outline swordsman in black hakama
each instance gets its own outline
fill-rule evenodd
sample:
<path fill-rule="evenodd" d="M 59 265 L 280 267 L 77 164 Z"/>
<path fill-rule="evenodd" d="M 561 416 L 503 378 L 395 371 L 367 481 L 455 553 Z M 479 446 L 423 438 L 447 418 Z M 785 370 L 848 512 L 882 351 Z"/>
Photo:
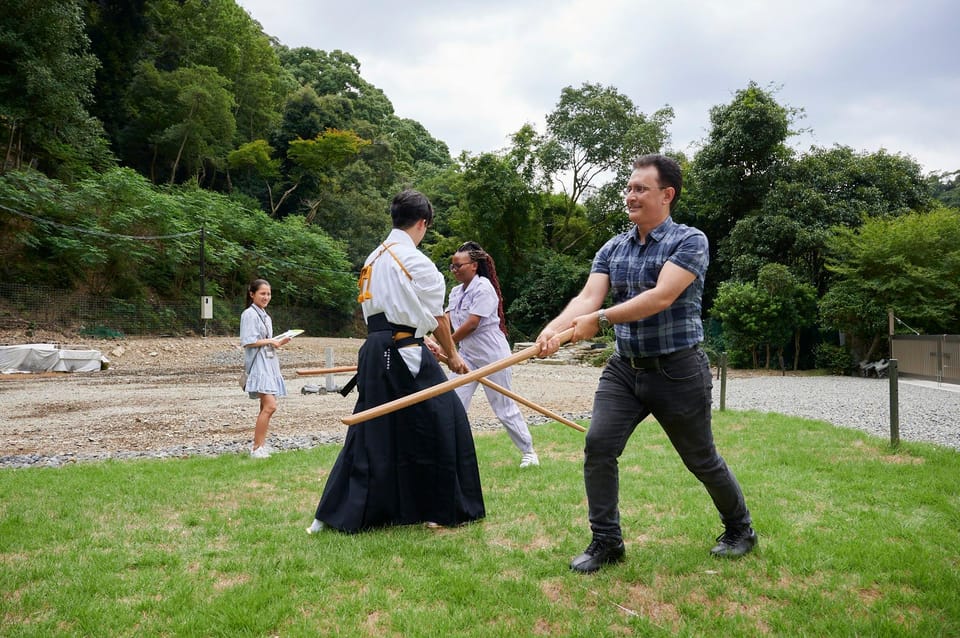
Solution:
<path fill-rule="evenodd" d="M 351 426 L 325 486 L 310 533 L 329 527 L 349 533 L 389 525 L 428 524 L 455 526 L 482 518 L 485 513 L 476 454 L 467 414 L 456 394 L 451 391 L 383 416 Z M 361 276 L 361 302 L 369 332 L 359 352 L 356 382 L 359 393 L 354 414 L 446 381 L 446 376 L 422 338 L 431 331 L 446 351 L 451 369 L 462 374 L 467 368 L 456 352 L 447 323 L 442 320 L 445 282 L 433 263 L 416 248 L 432 219 L 432 208 L 426 198 L 414 191 L 406 191 L 396 197 L 391 209 L 395 227 L 384 243 L 369 256 Z"/>

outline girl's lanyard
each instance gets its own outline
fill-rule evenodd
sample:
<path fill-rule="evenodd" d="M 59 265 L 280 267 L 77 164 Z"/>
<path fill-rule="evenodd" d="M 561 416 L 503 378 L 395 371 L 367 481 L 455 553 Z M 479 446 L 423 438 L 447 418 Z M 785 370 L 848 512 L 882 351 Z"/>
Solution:
<path fill-rule="evenodd" d="M 254 305 L 254 309 L 264 328 L 264 334 L 260 337 L 265 339 L 272 337 L 272 332 L 264 319 L 264 316 L 268 316 L 265 312 L 258 307 Z M 272 358 L 275 356 L 275 351 L 272 346 L 266 345 L 268 346 L 261 346 L 260 349 L 264 354 L 265 357 Z"/>

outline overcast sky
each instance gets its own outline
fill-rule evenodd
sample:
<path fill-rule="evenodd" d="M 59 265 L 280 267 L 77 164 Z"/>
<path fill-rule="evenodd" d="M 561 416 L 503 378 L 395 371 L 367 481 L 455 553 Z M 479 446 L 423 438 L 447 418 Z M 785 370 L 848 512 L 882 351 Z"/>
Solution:
<path fill-rule="evenodd" d="M 563 88 L 589 82 L 617 87 L 647 115 L 668 104 L 675 110 L 670 145 L 692 157 L 708 133 L 710 108 L 728 102 L 752 80 L 764 88 L 775 88 L 778 104 L 803 109 L 806 116 L 795 124 L 813 130 L 790 141 L 794 147 L 846 145 L 866 153 L 883 149 L 915 158 L 926 172 L 960 170 L 960 3 L 955 0 L 806 0 L 793 2 L 750 0 L 559 0 L 555 2 L 512 0 L 369 1 L 365 0 L 237 0 L 264 29 L 286 46 L 346 51 L 360 60 L 362 77 L 386 93 L 398 116 L 418 120 L 432 135 L 448 144 L 452 154 L 494 151 L 507 147 L 510 135 L 529 121 L 540 133 Z"/>

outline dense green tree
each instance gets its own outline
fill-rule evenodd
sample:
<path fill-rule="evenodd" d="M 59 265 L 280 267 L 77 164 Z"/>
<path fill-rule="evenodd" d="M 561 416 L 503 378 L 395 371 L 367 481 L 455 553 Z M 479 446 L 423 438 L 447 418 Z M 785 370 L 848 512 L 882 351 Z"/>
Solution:
<path fill-rule="evenodd" d="M 358 119 L 378 126 L 382 125 L 394 112 L 392 104 L 383 92 L 362 78 L 360 71 L 360 63 L 354 55 L 338 50 L 327 52 L 303 47 L 291 49 L 280 45 L 277 50 L 282 65 L 296 80 L 301 86 L 312 88 L 319 97 L 339 98 L 332 101 L 327 109 L 327 115 L 339 117 L 334 121 L 322 121 L 324 128 L 358 129 Z"/>
<path fill-rule="evenodd" d="M 885 333 L 887 309 L 893 310 L 896 316 L 918 331 L 929 333 L 960 333 L 960 231 L 960 210 L 940 208 L 926 213 L 917 212 L 895 218 L 882 217 L 868 219 L 857 229 L 838 227 L 828 243 L 829 252 L 828 267 L 834 274 L 835 280 L 821 302 L 821 312 L 827 327 L 844 330 L 864 338 L 864 343 L 877 343 Z M 869 358 L 875 348 L 867 345 Z"/>
<path fill-rule="evenodd" d="M 724 341 L 727 344 L 732 364 L 749 365 L 755 368 L 759 367 L 759 353 L 762 346 L 767 343 L 768 336 L 776 327 L 777 310 L 769 296 L 753 282 L 726 281 L 720 284 L 711 312 L 716 317 L 722 321 Z"/>
<path fill-rule="evenodd" d="M 323 194 L 334 191 L 327 185 L 339 182 L 337 176 L 333 174 L 334 170 L 353 161 L 361 150 L 371 144 L 370 140 L 363 139 L 354 132 L 328 129 L 311 140 L 293 140 L 288 150 L 288 156 L 297 168 L 295 175 L 299 181 L 304 176 L 310 176 L 320 183 L 319 195 L 316 199 L 306 202 L 308 207 L 307 219 L 312 220 L 324 203 Z"/>
<path fill-rule="evenodd" d="M 321 174 L 343 165 L 357 155 L 362 148 L 372 143 L 362 138 L 352 131 L 345 131 L 334 129 L 328 129 L 308 140 L 300 139 L 291 141 L 287 156 L 304 171 Z"/>
<path fill-rule="evenodd" d="M 286 149 L 290 142 L 296 139 L 310 139 L 328 128 L 348 128 L 352 119 L 350 102 L 347 98 L 336 96 L 319 96 L 311 86 L 302 86 L 289 94 L 286 98 L 281 110 L 281 122 L 271 138 L 272 144 L 275 148 Z"/>
<path fill-rule="evenodd" d="M 737 220 L 751 211 L 758 209 L 779 174 L 779 170 L 790 161 L 791 153 L 785 142 L 791 134 L 790 126 L 797 114 L 796 110 L 782 106 L 775 101 L 772 91 L 764 90 L 751 81 L 746 89 L 738 91 L 730 104 L 715 106 L 710 111 L 711 128 L 706 143 L 695 156 L 693 169 L 704 191 L 710 192 L 711 200 L 706 202 L 703 215 L 717 236 L 724 236 Z"/>
<path fill-rule="evenodd" d="M 142 240 L 137 237 L 177 235 L 185 232 L 179 215 L 169 209 L 169 198 L 148 187 L 143 177 L 128 169 L 114 169 L 80 181 L 72 189 L 62 188 L 57 181 L 39 177 L 34 173 L 13 172 L 0 188 L 1 198 L 15 210 L 30 209 L 41 222 L 34 220 L 21 226 L 18 240 L 35 263 L 57 271 L 56 280 L 42 270 L 36 275 L 24 273 L 24 280 L 34 283 L 54 283 L 59 287 L 82 290 L 97 295 L 142 299 L 152 292 L 161 294 L 168 300 L 178 299 L 181 281 L 174 273 L 187 260 L 195 257 L 198 226 L 187 229 L 190 235 L 153 240 Z M 13 186 L 19 190 L 8 190 L 6 186 Z"/>
<path fill-rule="evenodd" d="M 587 207 L 579 204 L 575 207 L 573 215 L 569 215 L 569 200 L 563 193 L 541 192 L 540 200 L 541 222 L 545 245 L 556 252 L 586 259 L 592 258 L 593 248 L 601 239 L 600 232 L 593 232 L 587 214 Z M 597 218 L 606 215 L 606 210 L 596 214 Z"/>
<path fill-rule="evenodd" d="M 716 284 L 730 276 L 729 265 L 717 260 L 719 250 L 737 222 L 758 210 L 781 172 L 791 162 L 792 154 L 785 141 L 792 133 L 790 126 L 801 111 L 779 105 L 770 90 L 764 90 L 751 81 L 747 88 L 737 92 L 730 104 L 714 106 L 710 112 L 711 128 L 705 144 L 695 156 L 691 170 L 693 181 L 697 184 L 696 225 L 708 236 L 711 249 L 712 275 L 705 292 L 705 307 L 710 307 Z"/>
<path fill-rule="evenodd" d="M 227 152 L 237 145 L 260 138 L 269 138 L 279 121 L 279 109 L 283 96 L 296 86 L 291 76 L 283 71 L 269 38 L 234 0 L 146 0 L 122 5 L 105 1 L 88 0 L 89 31 L 99 53 L 107 62 L 97 84 L 97 113 L 103 115 L 120 161 L 159 182 L 199 179 L 204 187 L 227 189 L 228 184 L 218 181 Z"/>
<path fill-rule="evenodd" d="M 191 67 L 213 67 L 227 82 L 225 86 L 233 97 L 233 114 L 239 143 L 267 136 L 278 121 L 278 108 L 282 98 L 295 84 L 282 72 L 279 58 L 261 27 L 233 0 L 148 0 L 147 7 L 151 30 L 144 52 L 157 68 L 168 71 Z"/>
<path fill-rule="evenodd" d="M 376 186 L 377 178 L 368 164 L 362 161 L 353 161 L 338 169 L 333 177 L 324 180 L 323 189 L 317 200 L 307 202 L 313 215 L 310 222 L 341 243 L 353 269 L 358 272 L 368 254 L 385 236 L 391 226 L 389 211 L 389 198 L 383 196 Z"/>
<path fill-rule="evenodd" d="M 884 336 L 887 332 L 888 326 L 887 308 L 868 290 L 853 280 L 841 279 L 832 283 L 828 291 L 818 300 L 819 318 L 822 326 L 826 329 L 840 333 L 845 336 L 846 351 L 851 355 L 844 358 L 849 365 L 857 361 L 871 361 L 878 358 Z"/>
<path fill-rule="evenodd" d="M 553 247 L 561 252 L 568 252 L 587 237 L 591 230 L 570 237 L 569 226 L 582 211 L 581 204 L 606 182 L 625 183 L 632 159 L 643 154 L 658 151 L 668 142 L 667 127 L 673 117 L 673 110 L 666 106 L 649 117 L 640 112 L 632 101 L 612 87 L 586 83 L 579 88 L 565 87 L 556 106 L 547 117 L 546 133 L 538 140 L 536 154 L 539 167 L 547 178 L 561 186 L 565 199 L 565 206 L 556 236 L 564 238 L 564 243 L 553 243 Z M 515 152 L 521 152 L 528 137 L 522 130 L 514 138 Z"/>
<path fill-rule="evenodd" d="M 932 196 L 946 206 L 953 208 L 960 209 L 960 170 L 950 172 L 936 172 L 932 173 L 928 176 L 927 180 Z"/>
<path fill-rule="evenodd" d="M 505 310 L 512 340 L 533 340 L 548 320 L 561 312 L 571 298 L 577 295 L 586 282 L 591 264 L 579 258 L 559 254 L 546 248 L 529 255 L 526 271 L 521 273 L 515 286 L 518 292 L 516 297 Z"/>
<path fill-rule="evenodd" d="M 89 41 L 84 30 L 81 0 L 36 3 L 30 0 L 8 0 L 0 4 L 0 127 L 4 148 L 4 156 L 0 171 L 31 166 L 69 181 L 90 171 L 109 166 L 112 161 L 100 123 L 88 113 L 98 60 L 89 51 Z"/>
<path fill-rule="evenodd" d="M 391 115 L 387 117 L 378 137 L 378 142 L 389 146 L 395 158 L 396 166 L 395 170 L 404 175 L 415 175 L 426 167 L 441 168 L 452 164 L 448 146 L 443 142 L 432 137 L 422 124 L 412 119 L 400 118 Z"/>
<path fill-rule="evenodd" d="M 543 174 L 538 165 L 537 148 L 540 138 L 533 124 L 527 123 L 516 132 L 510 136 L 510 145 L 507 151 L 507 155 L 511 161 L 517 168 L 526 183 L 537 190 L 550 191 L 551 185 L 549 177 Z"/>
<path fill-rule="evenodd" d="M 351 271 L 339 242 L 333 241 L 326 232 L 297 215 L 290 215 L 279 222 L 266 225 L 262 242 L 263 252 L 271 258 L 263 259 L 257 273 L 271 277 L 282 283 L 283 297 L 289 304 L 303 305 L 305 301 L 342 322 L 346 322 L 355 311 L 356 279 Z"/>
<path fill-rule="evenodd" d="M 64 219 L 67 212 L 61 204 L 69 189 L 62 181 L 49 178 L 38 171 L 27 169 L 22 170 L 9 170 L 0 174 L 0 271 L 3 281 L 18 281 L 27 284 L 46 284 L 56 286 L 67 286 L 70 282 L 75 265 L 54 259 L 56 248 L 47 245 L 44 239 L 45 235 L 53 230 L 54 225 L 37 223 L 34 218 L 56 220 Z"/>
<path fill-rule="evenodd" d="M 181 172 L 201 185 L 205 183 L 208 168 L 215 169 L 225 165 L 228 152 L 231 148 L 235 125 L 233 114 L 233 97 L 226 88 L 227 80 L 211 67 L 182 67 L 169 72 L 161 71 L 148 62 L 140 66 L 128 96 L 128 110 L 132 115 L 131 125 L 144 150 L 140 154 L 143 161 L 149 161 L 149 167 L 138 167 L 155 182 L 166 181 L 173 183 L 179 180 Z"/>
<path fill-rule="evenodd" d="M 797 369 L 799 365 L 801 329 L 815 323 L 816 295 L 812 286 L 798 281 L 785 266 L 778 264 L 767 264 L 760 269 L 756 280 L 747 282 L 727 281 L 720 284 L 711 313 L 722 321 L 724 339 L 730 348 L 732 360 L 742 362 L 749 356 L 754 367 L 759 367 L 759 354 L 764 354 L 764 367 L 770 368 L 774 351 L 782 363 L 785 349 L 792 344 L 794 353 L 793 368 Z"/>
<path fill-rule="evenodd" d="M 126 114 L 124 108 L 126 93 L 136 71 L 137 64 L 141 61 L 150 26 L 146 14 L 146 0 L 130 0 L 123 2 L 111 0 L 88 0 L 84 3 L 86 14 L 86 31 L 90 39 L 91 51 L 100 62 L 96 75 L 90 112 L 101 121 L 110 140 L 116 140 L 125 123 Z"/>
<path fill-rule="evenodd" d="M 831 148 L 814 147 L 786 169 L 775 186 L 767 195 L 763 206 L 768 210 L 787 210 L 804 223 L 817 223 L 823 226 L 840 225 L 851 227 L 859 225 L 864 215 L 875 216 L 895 216 L 926 208 L 930 201 L 929 189 L 922 175 L 920 165 L 911 158 L 882 150 L 870 153 L 853 151 L 850 147 L 837 145 Z"/>
<path fill-rule="evenodd" d="M 463 167 L 459 188 L 458 213 L 451 221 L 451 228 L 457 244 L 468 240 L 477 241 L 494 258 L 506 303 L 510 303 L 517 293 L 514 284 L 517 276 L 525 267 L 528 255 L 539 247 L 541 236 L 536 225 L 538 197 L 529 187 L 510 160 L 491 152 L 467 159 Z"/>
<path fill-rule="evenodd" d="M 128 169 L 114 169 L 83 181 L 63 199 L 67 208 L 76 212 L 76 219 L 71 222 L 107 235 L 86 235 L 79 237 L 73 247 L 76 257 L 68 256 L 64 261 L 81 260 L 84 265 L 79 270 L 77 287 L 101 296 L 109 296 L 127 299 L 145 299 L 158 294 L 168 301 L 177 301 L 197 295 L 197 263 L 199 247 L 199 224 L 193 224 L 182 215 L 171 211 L 172 195 L 149 187 L 143 177 Z M 152 236 L 159 238 L 149 240 L 118 238 Z"/>
<path fill-rule="evenodd" d="M 763 266 L 758 272 L 757 284 L 773 302 L 777 309 L 777 316 L 767 340 L 767 367 L 769 367 L 771 347 L 777 350 L 781 361 L 786 347 L 792 342 L 794 356 L 792 366 L 794 370 L 798 370 L 801 352 L 801 333 L 803 329 L 816 323 L 817 297 L 815 288 L 811 285 L 798 280 L 788 268 L 780 264 L 770 263 Z"/>
<path fill-rule="evenodd" d="M 613 236 L 629 229 L 632 225 L 626 210 L 623 191 L 625 182 L 612 181 L 598 188 L 593 197 L 587 200 L 584 206 L 586 221 L 590 230 L 590 238 L 582 244 L 582 249 L 579 254 L 589 260 L 603 244 Z"/>
<path fill-rule="evenodd" d="M 382 210 L 382 198 L 376 189 L 377 179 L 360 158 L 363 150 L 371 146 L 371 142 L 350 131 L 328 129 L 309 139 L 296 139 L 290 142 L 286 157 L 290 168 L 285 176 L 280 173 L 280 160 L 273 157 L 273 150 L 263 139 L 244 145 L 229 154 L 228 159 L 232 170 L 238 173 L 246 171 L 264 182 L 271 216 L 281 217 L 281 206 L 296 192 L 307 193 L 298 199 L 294 210 L 336 238 L 345 241 L 351 261 L 359 260 L 360 264 L 374 242 L 369 241 L 370 234 L 379 235 L 375 230 L 382 227 L 381 219 L 365 225 L 362 220 L 370 215 L 379 216 Z M 297 190 L 303 184 L 307 184 L 307 189 Z"/>
<path fill-rule="evenodd" d="M 796 275 L 804 280 L 818 285 L 822 284 L 825 273 L 822 254 L 829 232 L 826 227 L 817 222 L 806 222 L 790 210 L 771 210 L 752 214 L 739 220 L 722 243 L 717 262 L 724 265 L 720 270 L 729 272 L 732 279 L 739 281 L 754 280 L 762 267 L 769 263 L 779 263 L 789 266 Z"/>
<path fill-rule="evenodd" d="M 438 264 L 441 257 L 447 262 L 450 254 L 449 249 L 454 248 L 458 239 L 452 226 L 452 222 L 459 214 L 459 201 L 461 189 L 462 174 L 462 166 L 470 158 L 465 152 L 459 160 L 445 167 L 426 173 L 418 180 L 409 184 L 422 192 L 430 199 L 435 211 L 434 220 L 424 241 L 429 242 L 432 236 L 439 236 L 441 241 L 445 238 L 449 238 L 449 245 L 438 256 Z"/>
<path fill-rule="evenodd" d="M 294 184 L 288 187 L 276 181 L 281 177 L 280 166 L 280 160 L 273 157 L 274 150 L 265 140 L 259 139 L 243 144 L 235 150 L 227 154 L 227 165 L 234 174 L 251 176 L 262 182 L 266 192 L 269 213 L 274 217 L 278 217 L 278 209 L 294 191 L 300 183 Z M 275 187 L 279 192 L 277 197 L 274 192 Z"/>
<path fill-rule="evenodd" d="M 693 169 L 693 162 L 682 151 L 670 150 L 667 154 L 679 163 L 682 173 L 682 193 L 670 213 L 674 221 L 691 226 L 697 227 L 700 219 L 698 212 L 701 207 L 701 201 L 706 197 L 697 179 L 697 175 Z"/>
<path fill-rule="evenodd" d="M 814 147 L 784 170 L 758 210 L 737 221 L 719 252 L 719 261 L 734 279 L 752 281 L 765 263 L 782 263 L 804 281 L 816 286 L 821 293 L 826 289 L 828 274 L 824 266 L 827 240 L 832 226 L 857 227 L 866 217 L 897 216 L 913 210 L 923 210 L 929 206 L 930 197 L 919 165 L 913 159 L 884 152 L 858 153 L 847 147 L 838 146 L 828 149 Z"/>
<path fill-rule="evenodd" d="M 383 92 L 361 78 L 359 61 L 352 55 L 339 51 L 328 52 L 305 48 L 289 49 L 280 45 L 278 53 L 285 70 L 301 87 L 290 93 L 282 109 L 282 120 L 271 141 L 271 146 L 278 149 L 282 172 L 288 187 L 299 184 L 296 193 L 287 200 L 286 210 L 307 210 L 307 217 L 347 243 L 351 259 L 369 253 L 371 233 L 382 226 L 382 216 L 385 204 L 398 190 L 452 163 L 446 144 L 432 137 L 419 122 L 394 116 L 392 105 Z M 349 130 L 372 143 L 360 149 L 355 162 L 340 166 L 336 173 L 312 174 L 304 179 L 302 165 L 286 152 L 288 148 L 297 148 L 297 139 L 309 140 L 329 129 Z M 345 209 L 357 208 L 358 214 L 377 217 L 370 231 L 342 216 Z"/>

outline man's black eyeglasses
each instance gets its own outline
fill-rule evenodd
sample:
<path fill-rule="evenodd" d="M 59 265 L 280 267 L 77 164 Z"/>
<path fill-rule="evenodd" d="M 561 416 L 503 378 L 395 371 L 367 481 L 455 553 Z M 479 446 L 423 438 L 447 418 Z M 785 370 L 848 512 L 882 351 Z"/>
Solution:
<path fill-rule="evenodd" d="M 648 191 L 653 190 L 662 190 L 666 187 L 651 187 L 644 185 L 627 186 L 622 192 L 624 196 L 626 196 L 633 192 L 637 193 L 638 195 L 642 195 Z"/>

